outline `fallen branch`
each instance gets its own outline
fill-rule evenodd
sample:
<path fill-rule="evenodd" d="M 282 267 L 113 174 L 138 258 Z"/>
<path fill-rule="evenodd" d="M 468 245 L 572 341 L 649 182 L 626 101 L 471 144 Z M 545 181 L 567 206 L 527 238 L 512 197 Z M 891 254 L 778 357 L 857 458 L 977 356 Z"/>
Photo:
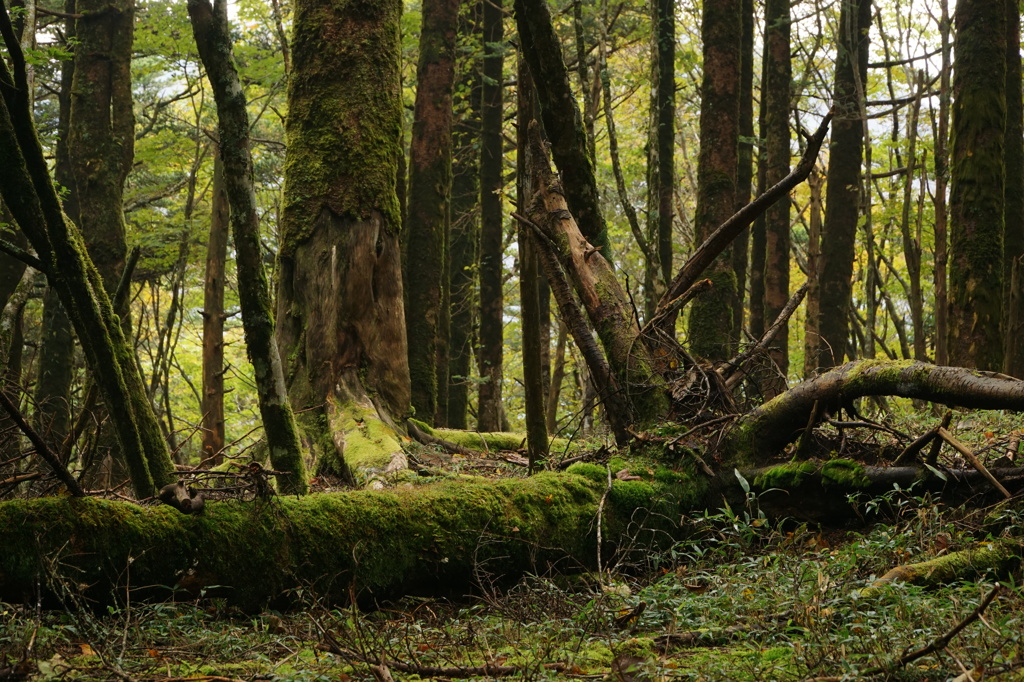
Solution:
<path fill-rule="evenodd" d="M 0 389 L 0 405 L 8 414 L 18 427 L 30 441 L 38 454 L 53 471 L 74 497 L 85 497 L 85 493 L 77 481 L 68 471 L 64 465 L 48 446 L 42 438 L 25 420 L 17 407 L 4 391 Z"/>
<path fill-rule="evenodd" d="M 963 579 L 969 579 L 981 573 L 992 571 L 999 572 L 1004 571 L 1020 558 L 1021 546 L 1013 541 L 1001 539 L 982 543 L 969 549 L 942 555 L 926 561 L 894 567 L 867 587 L 860 591 L 860 598 L 869 598 L 877 594 L 886 587 L 898 582 L 904 582 L 917 585 L 935 585 Z"/>
<path fill-rule="evenodd" d="M 998 490 L 1008 499 L 1013 496 L 1006 489 L 984 465 L 978 458 L 973 451 L 956 438 L 945 428 L 940 426 L 937 431 L 937 435 L 947 442 L 964 456 L 972 465 L 977 470 L 985 476 L 993 485 Z"/>
<path fill-rule="evenodd" d="M 727 387 L 731 389 L 737 385 L 742 379 L 741 369 L 746 362 L 772 342 L 803 300 L 808 290 L 808 284 L 804 283 L 794 294 L 769 328 L 754 345 L 728 362 L 722 375 L 726 382 Z"/>

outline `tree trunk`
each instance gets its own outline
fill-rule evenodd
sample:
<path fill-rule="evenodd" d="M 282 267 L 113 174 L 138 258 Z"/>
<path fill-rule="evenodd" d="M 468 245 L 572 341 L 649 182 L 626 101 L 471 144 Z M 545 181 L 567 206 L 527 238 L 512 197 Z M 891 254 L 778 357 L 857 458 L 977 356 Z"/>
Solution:
<path fill-rule="evenodd" d="M 312 0 L 302 0 L 295 5 L 285 176 L 285 204 L 281 228 L 277 334 L 282 356 L 288 360 L 289 397 L 301 416 L 307 443 L 317 456 L 316 471 L 353 480 L 352 472 L 368 475 L 405 465 L 393 420 L 406 418 L 410 409 L 410 385 L 403 304 L 399 234 L 401 222 L 396 187 L 400 142 L 399 19 L 402 5 L 394 0 L 365 5 L 328 5 Z"/>
<path fill-rule="evenodd" d="M 694 249 L 698 247 L 735 211 L 736 175 L 738 166 L 740 51 L 738 38 L 742 33 L 742 0 L 722 0 L 704 5 L 701 31 L 704 54 L 700 120 L 700 154 L 698 164 Z M 714 360 L 723 360 L 730 356 L 737 338 L 732 326 L 734 306 L 737 298 L 735 273 L 731 263 L 731 251 L 728 247 L 703 274 L 713 282 L 713 291 L 697 300 L 691 308 L 689 320 L 689 348 L 695 355 Z"/>
<path fill-rule="evenodd" d="M 66 311 L 70 313 L 87 359 L 109 411 L 137 496 L 148 496 L 172 478 L 173 467 L 139 374 L 135 355 L 123 332 L 120 319 L 115 315 L 99 273 L 87 255 L 81 235 L 64 214 L 49 176 L 49 171 L 35 132 L 27 90 L 23 56 L 19 45 L 5 40 L 14 70 L 12 75 L 5 62 L 0 62 L 0 79 L 18 87 L 0 89 L 0 156 L 6 160 L 0 167 L 0 193 L 43 264 L 49 281 L 57 290 Z M 0 25 L 6 36 L 11 34 L 7 12 L 0 12 Z"/>
<path fill-rule="evenodd" d="M 1001 370 L 1003 354 L 1001 324 L 1004 200 L 1004 130 L 1006 119 L 1006 0 L 958 0 L 955 19 L 956 31 L 954 49 L 956 59 L 953 82 L 950 200 L 949 333 L 950 361 L 954 364 L 994 370 Z"/>
<path fill-rule="evenodd" d="M 246 100 L 234 64 L 227 12 L 227 0 L 219 0 L 216 8 L 206 0 L 190 0 L 188 7 L 198 48 L 214 92 L 218 113 L 219 151 L 223 163 L 225 186 L 229 202 L 238 274 L 238 288 L 248 357 L 253 366 L 260 411 L 271 461 L 275 469 L 284 473 L 278 477 L 279 488 L 284 492 L 302 494 L 308 487 L 296 423 L 288 398 L 283 368 L 275 336 L 275 326 L 269 287 L 264 269 L 254 186 Z"/>
<path fill-rule="evenodd" d="M 789 120 L 791 80 L 790 45 L 790 10 L 788 0 L 768 0 L 765 7 L 764 89 L 762 95 L 762 105 L 765 110 L 765 127 L 761 134 L 765 138 L 766 152 L 766 185 L 771 186 L 782 180 L 790 171 L 790 131 Z M 764 320 L 774 320 L 789 302 L 790 241 L 790 196 L 785 196 L 768 208 L 765 218 L 766 248 L 764 278 Z M 781 376 L 773 373 L 773 378 L 763 386 L 765 397 L 772 398 L 786 389 L 789 365 L 788 342 L 788 323 L 784 325 L 773 342 L 770 355 Z"/>
<path fill-rule="evenodd" d="M 821 252 L 819 286 L 818 335 L 809 341 L 815 343 L 809 362 L 816 368 L 828 368 L 841 363 L 847 354 L 848 321 L 850 312 L 852 286 L 851 282 L 858 220 L 861 204 L 861 169 L 863 149 L 863 123 L 860 119 L 864 94 L 857 85 L 866 82 L 871 14 L 871 1 L 855 0 L 841 4 L 834 93 L 835 118 L 830 146 Z"/>
<path fill-rule="evenodd" d="M 1021 17 L 1018 3 L 1011 0 L 1006 0 L 1007 33 L 1006 50 L 1006 89 L 1007 115 L 1004 136 L 1004 159 L 1005 163 L 1003 281 L 1005 291 L 1003 303 L 1005 323 L 1004 328 L 1005 349 L 1004 372 L 1024 379 L 1024 339 L 1019 330 L 1008 325 L 1011 317 L 1017 320 L 1024 320 L 1024 309 L 1011 310 L 1012 304 L 1021 305 L 1020 297 L 1013 298 L 1009 290 L 1015 261 L 1024 255 L 1024 95 L 1022 91 L 1022 67 L 1019 47 L 1021 40 Z"/>
<path fill-rule="evenodd" d="M 455 90 L 456 123 L 453 130 L 452 190 L 451 209 L 452 220 L 449 271 L 449 288 L 451 305 L 447 418 L 447 425 L 454 428 L 466 429 L 474 354 L 474 329 L 480 229 L 480 115 L 481 97 L 480 60 L 475 49 L 457 64 L 458 85 Z M 480 5 L 476 2 L 469 11 L 465 11 L 459 27 L 464 40 L 480 41 Z"/>
<path fill-rule="evenodd" d="M 547 425 L 545 418 L 545 393 L 542 373 L 540 287 L 542 278 L 536 236 L 525 225 L 519 224 L 518 229 L 519 263 L 519 282 L 523 373 L 528 457 L 531 471 L 535 470 L 537 463 L 546 459 L 549 447 Z M 530 181 L 531 169 L 537 161 L 531 157 L 528 130 L 536 115 L 535 105 L 536 95 L 530 71 L 520 51 L 517 62 L 517 202 L 519 206 L 529 206 L 533 202 Z"/>
<path fill-rule="evenodd" d="M 481 380 L 478 397 L 478 430 L 483 431 L 500 431 L 502 422 L 503 340 L 503 228 L 504 218 L 501 200 L 503 152 L 502 128 L 503 118 L 503 55 L 500 47 L 503 40 L 503 15 L 500 1 L 484 0 L 482 23 L 484 47 L 481 122 L 481 152 L 480 171 L 481 193 L 480 280 L 480 355 L 479 360 Z"/>
<path fill-rule="evenodd" d="M 442 302 L 446 297 L 448 248 L 450 228 L 451 168 L 452 103 L 455 63 L 455 46 L 459 4 L 458 0 L 425 0 L 422 4 L 422 14 L 415 108 L 410 155 L 409 193 L 405 229 L 409 256 L 406 264 L 407 328 L 412 406 L 419 419 L 433 423 L 438 410 L 438 373 L 447 378 L 447 367 L 439 367 L 438 352 L 446 346 L 438 341 L 447 336 L 447 329 L 442 329 Z"/>
<path fill-rule="evenodd" d="M 934 235 L 934 268 L 933 279 L 935 287 L 935 358 L 938 365 L 949 365 L 949 331 L 948 282 L 947 275 L 948 253 L 947 224 L 948 214 L 946 198 L 949 174 L 949 157 L 947 145 L 950 101 L 951 46 L 950 39 L 950 20 L 948 12 L 948 0 L 940 0 L 941 11 L 940 24 L 942 59 L 940 79 L 939 111 L 938 120 L 934 134 L 935 177 L 934 210 L 935 214 Z"/>
<path fill-rule="evenodd" d="M 646 319 L 652 318 L 658 302 L 673 274 L 673 233 L 675 173 L 675 3 L 671 0 L 654 0 L 651 4 L 653 33 L 652 50 L 654 54 L 653 65 L 653 90 L 651 123 L 654 131 L 649 140 L 648 175 L 651 179 L 648 202 L 648 241 L 657 257 L 654 263 L 649 258 L 645 261 Z M 610 111 L 611 102 L 605 105 Z"/>
<path fill-rule="evenodd" d="M 803 375 L 805 379 L 813 376 L 817 369 L 814 350 L 817 346 L 820 294 L 820 281 L 821 275 L 820 266 L 822 209 L 822 188 L 825 178 L 815 169 L 811 173 L 808 179 L 810 193 L 809 206 L 807 261 L 807 276 L 808 288 L 804 327 L 804 360 Z"/>
<path fill-rule="evenodd" d="M 740 47 L 739 141 L 737 179 L 735 201 L 737 211 L 750 201 L 754 175 L 754 163 L 755 135 L 753 113 L 754 47 L 755 20 L 753 0 L 742 0 L 742 35 Z M 737 297 L 733 312 L 733 329 L 738 339 L 743 339 L 744 313 L 748 275 L 748 260 L 750 248 L 749 228 L 742 231 L 733 244 L 732 253 L 732 267 L 735 273 Z"/>
<path fill-rule="evenodd" d="M 908 147 L 901 224 L 901 228 L 909 289 L 907 293 L 910 307 L 913 336 L 914 360 L 927 361 L 927 356 L 921 283 L 921 248 L 920 237 L 912 233 L 911 218 L 912 190 L 918 167 L 917 158 L 917 136 L 921 99 L 924 89 L 923 72 L 917 72 L 916 95 L 908 122 Z"/>
<path fill-rule="evenodd" d="M 229 232 L 230 208 L 225 183 L 223 162 L 219 150 L 214 153 L 214 173 L 212 186 L 210 228 L 208 237 L 204 289 L 202 362 L 202 399 L 201 408 L 203 429 L 202 448 L 204 460 L 209 458 L 208 467 L 222 463 L 225 442 L 224 395 L 224 326 L 226 317 L 224 308 L 225 270 Z"/>
<path fill-rule="evenodd" d="M 568 206 L 577 220 L 583 236 L 611 262 L 610 248 L 592 161 L 587 153 L 587 143 L 579 109 L 570 87 L 568 73 L 564 63 L 559 42 L 555 34 L 546 0 L 515 0 L 514 13 L 524 54 L 531 70 L 537 90 L 545 134 L 551 145 L 551 155 L 562 176 Z"/>

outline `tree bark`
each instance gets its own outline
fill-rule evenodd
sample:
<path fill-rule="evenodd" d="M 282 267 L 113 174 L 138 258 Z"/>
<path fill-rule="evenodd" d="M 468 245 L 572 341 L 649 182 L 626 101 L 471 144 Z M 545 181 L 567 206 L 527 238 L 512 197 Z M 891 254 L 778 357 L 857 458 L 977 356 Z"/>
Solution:
<path fill-rule="evenodd" d="M 812 341 L 814 345 L 811 362 L 815 368 L 827 368 L 840 364 L 847 353 L 848 320 L 850 312 L 852 286 L 851 282 L 857 227 L 861 204 L 861 167 L 863 155 L 863 123 L 861 119 L 863 92 L 857 86 L 866 82 L 868 57 L 868 36 L 871 20 L 871 1 L 855 0 L 841 4 L 834 92 L 835 119 L 830 145 L 821 251 L 819 287 L 818 334 Z"/>
<path fill-rule="evenodd" d="M 1006 0 L 1007 33 L 1006 48 L 1006 91 L 1007 113 L 1004 135 L 1004 159 L 1005 163 L 1003 279 L 1004 334 L 1005 344 L 1004 373 L 1024 378 L 1024 336 L 1021 329 L 1010 325 L 1010 319 L 1024 320 L 1024 311 L 1020 308 L 1022 301 L 1020 297 L 1013 297 L 1009 289 L 1015 260 L 1024 256 L 1024 95 L 1022 91 L 1022 65 L 1019 47 L 1021 40 L 1021 17 L 1018 4 L 1011 0 Z"/>
<path fill-rule="evenodd" d="M 538 94 L 545 134 L 551 145 L 551 155 L 562 176 L 567 202 L 585 238 L 611 263 L 610 247 L 592 162 L 587 153 L 587 142 L 578 105 L 571 89 L 558 38 L 555 34 L 546 0 L 515 0 L 514 12 L 522 48 L 534 78 Z"/>
<path fill-rule="evenodd" d="M 815 169 L 810 174 L 808 180 L 810 194 L 809 205 L 807 260 L 807 276 L 808 290 L 806 298 L 804 329 L 804 355 L 803 378 L 811 378 L 817 369 L 814 351 L 817 345 L 820 298 L 820 284 L 821 272 L 820 267 L 822 208 L 822 188 L 825 178 Z"/>
<path fill-rule="evenodd" d="M 480 279 L 480 355 L 479 360 L 481 381 L 478 396 L 478 430 L 483 431 L 500 431 L 502 422 L 503 340 L 503 216 L 501 193 L 503 185 L 502 171 L 503 155 L 502 125 L 503 119 L 503 57 L 500 45 L 503 40 L 502 10 L 500 1 L 484 0 L 482 23 L 484 49 L 481 120 L 481 151 L 480 172 L 481 194 Z"/>
<path fill-rule="evenodd" d="M 949 335 L 950 361 L 954 364 L 996 370 L 1002 369 L 1003 346 L 1000 330 L 1002 303 L 1002 281 L 1005 168 L 1003 157 L 1006 116 L 1006 0 L 958 0 L 956 8 L 954 52 L 956 57 L 953 88 L 950 194 Z"/>
<path fill-rule="evenodd" d="M 217 0 L 216 8 L 206 0 L 189 0 L 188 9 L 199 51 L 213 89 L 218 111 L 219 152 L 223 163 L 225 188 L 229 200 L 238 274 L 238 288 L 248 357 L 253 366 L 260 411 L 272 464 L 277 471 L 286 472 L 278 477 L 279 488 L 284 492 L 302 494 L 308 490 L 304 463 L 296 423 L 288 398 L 283 368 L 275 336 L 275 326 L 269 286 L 264 269 L 254 186 L 246 99 L 234 65 L 227 15 L 227 0 Z"/>
<path fill-rule="evenodd" d="M 303 0 L 295 4 L 285 176 L 285 203 L 281 227 L 277 331 L 282 358 L 287 358 L 289 393 L 293 405 L 301 414 L 305 440 L 317 457 L 316 471 L 353 480 L 353 473 L 370 477 L 405 463 L 394 425 L 410 413 L 410 384 L 403 303 L 399 234 L 401 219 L 396 189 L 400 142 L 399 20 L 401 7 L 397 0 L 365 4 L 328 5 L 312 0 Z"/>
<path fill-rule="evenodd" d="M 209 459 L 208 466 L 215 466 L 222 462 L 225 442 L 224 393 L 224 325 L 226 317 L 224 308 L 225 270 L 229 234 L 230 206 L 225 185 L 224 166 L 219 150 L 214 153 L 214 173 L 212 186 L 210 228 L 208 236 L 204 288 L 202 364 L 202 448 L 204 460 Z"/>
<path fill-rule="evenodd" d="M 653 130 L 649 140 L 648 175 L 651 179 L 648 202 L 648 241 L 657 260 L 648 259 L 645 264 L 646 319 L 652 318 L 658 302 L 673 274 L 673 233 L 675 173 L 675 3 L 671 0 L 655 0 L 651 3 L 652 15 L 653 88 L 651 122 Z M 606 101 L 606 108 L 611 111 L 611 103 Z"/>
<path fill-rule="evenodd" d="M 409 193 L 405 227 L 408 253 L 405 270 L 408 313 L 406 317 L 412 405 L 420 419 L 433 423 L 438 410 L 438 374 L 447 378 L 447 368 L 437 363 L 439 351 L 446 347 L 447 329 L 442 328 L 442 302 L 446 297 L 452 173 L 452 102 L 455 66 L 455 46 L 459 4 L 458 0 L 425 0 L 422 4 L 422 23 L 420 37 L 415 108 L 410 155 Z"/>
<path fill-rule="evenodd" d="M 742 35 L 742 0 L 722 0 L 704 4 L 701 31 L 704 56 L 700 119 L 700 152 L 697 175 L 697 202 L 694 233 L 696 249 L 724 222 L 734 213 L 738 162 L 740 53 L 738 36 Z M 713 291 L 697 300 L 691 308 L 689 319 L 689 350 L 698 356 L 714 360 L 724 360 L 731 356 L 737 337 L 732 326 L 733 312 L 737 297 L 735 272 L 732 267 L 730 247 L 726 247 L 718 258 L 710 264 L 704 275 L 713 281 Z"/>
<path fill-rule="evenodd" d="M 766 147 L 766 185 L 771 186 L 785 178 L 790 169 L 790 132 L 789 119 L 791 80 L 790 45 L 790 9 L 788 0 L 768 0 L 765 7 L 764 89 L 762 95 L 762 105 L 765 110 L 765 128 L 762 132 Z M 764 277 L 764 320 L 775 320 L 789 301 L 790 243 L 790 196 L 784 196 L 768 209 L 765 216 L 766 249 Z M 770 356 L 781 375 L 776 375 L 762 387 L 766 398 L 771 398 L 786 390 L 789 365 L 788 340 L 788 324 L 784 323 L 772 344 Z"/>
<path fill-rule="evenodd" d="M 474 351 L 474 330 L 480 230 L 480 151 L 481 63 L 474 48 L 457 63 L 458 85 L 455 89 L 456 122 L 453 131 L 452 189 L 451 210 L 452 219 L 449 270 L 449 288 L 451 305 L 447 418 L 447 426 L 466 429 Z M 469 11 L 464 11 L 460 24 L 462 39 L 477 47 L 480 40 L 480 3 L 474 3 Z"/>
<path fill-rule="evenodd" d="M 737 180 L 734 206 L 737 211 L 749 202 L 754 181 L 754 162 L 755 136 L 753 112 L 754 50 L 755 21 L 753 0 L 742 0 L 742 32 L 740 48 L 739 135 Z M 750 253 L 749 228 L 742 231 L 733 244 L 732 253 L 732 267 L 735 273 L 737 297 L 733 312 L 732 327 L 738 339 L 742 338 L 748 278 L 748 261 Z"/>
<path fill-rule="evenodd" d="M 950 20 L 948 10 L 948 0 L 940 0 L 941 11 L 940 26 L 942 57 L 938 121 L 934 130 L 935 190 L 933 202 L 935 215 L 934 234 L 934 269 L 933 278 L 935 289 L 935 358 L 938 365 L 949 365 L 949 320 L 947 266 L 948 262 L 947 193 L 949 174 L 949 157 L 947 144 L 950 102 L 951 45 L 950 40 Z"/>

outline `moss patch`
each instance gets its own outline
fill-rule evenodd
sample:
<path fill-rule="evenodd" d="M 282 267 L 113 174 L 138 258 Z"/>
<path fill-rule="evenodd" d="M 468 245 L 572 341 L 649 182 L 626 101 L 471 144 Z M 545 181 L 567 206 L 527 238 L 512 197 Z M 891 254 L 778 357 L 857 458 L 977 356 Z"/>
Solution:
<path fill-rule="evenodd" d="M 833 486 L 849 489 L 858 488 L 867 488 L 871 483 L 865 472 L 863 465 L 855 461 L 843 459 L 836 459 L 825 463 L 821 469 L 822 485 L 826 487 Z"/>
<path fill-rule="evenodd" d="M 754 486 L 763 490 L 776 488 L 789 490 L 801 484 L 806 477 L 814 473 L 816 469 L 815 465 L 809 462 L 792 462 L 773 467 L 757 476 L 754 481 Z"/>

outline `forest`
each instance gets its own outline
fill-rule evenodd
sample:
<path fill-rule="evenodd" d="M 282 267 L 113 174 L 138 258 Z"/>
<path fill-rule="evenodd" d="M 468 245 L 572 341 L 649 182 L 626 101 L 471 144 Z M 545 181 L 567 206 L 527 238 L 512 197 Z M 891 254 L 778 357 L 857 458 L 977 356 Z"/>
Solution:
<path fill-rule="evenodd" d="M 234 680 L 239 679 L 875 679 L 1024 679 L 1021 507 L 1024 390 L 1024 101 L 1019 0 L 235 0 L 3 0 L 0 34 L 0 679 Z"/>

